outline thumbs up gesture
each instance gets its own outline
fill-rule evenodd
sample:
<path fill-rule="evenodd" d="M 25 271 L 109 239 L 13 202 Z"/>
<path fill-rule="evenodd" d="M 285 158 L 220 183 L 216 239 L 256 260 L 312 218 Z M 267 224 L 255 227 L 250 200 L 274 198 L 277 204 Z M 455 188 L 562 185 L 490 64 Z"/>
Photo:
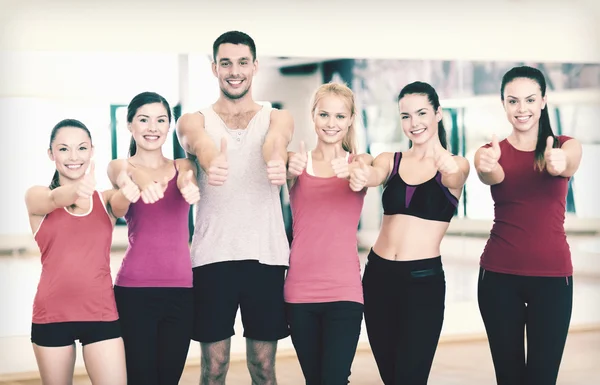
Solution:
<path fill-rule="evenodd" d="M 480 171 L 485 173 L 492 172 L 497 166 L 499 160 L 501 156 L 501 152 L 498 140 L 495 134 L 492 138 L 492 143 L 491 147 L 483 149 L 480 154 L 479 163 L 479 167 Z"/>
<path fill-rule="evenodd" d="M 227 142 L 226 138 L 222 138 L 220 145 L 220 150 L 210 163 L 210 165 L 207 173 L 208 179 L 208 184 L 215 186 L 222 186 L 227 179 L 228 171 L 227 148 Z"/>
<path fill-rule="evenodd" d="M 122 170 L 118 176 L 116 181 L 120 191 L 126 199 L 133 203 L 137 202 L 141 196 L 141 192 L 139 188 L 133 181 L 127 171 L 127 160 L 123 160 L 124 166 Z"/>
<path fill-rule="evenodd" d="M 90 197 L 94 192 L 96 187 L 95 170 L 95 163 L 93 159 L 91 159 L 88 167 L 84 175 L 77 185 L 77 194 L 78 198 L 82 198 L 86 199 Z"/>
<path fill-rule="evenodd" d="M 186 172 L 179 175 L 179 189 L 183 197 L 188 204 L 192 205 L 196 203 L 200 200 L 200 194 L 199 189 L 196 183 L 194 183 L 194 174 L 193 170 L 187 170 Z"/>
<path fill-rule="evenodd" d="M 439 148 L 434 148 L 433 152 L 435 165 L 436 167 L 442 175 L 449 175 L 454 174 L 460 171 L 460 167 L 459 167 L 451 153 L 440 146 Z"/>
<path fill-rule="evenodd" d="M 147 204 L 152 204 L 163 198 L 169 182 L 169 178 L 165 176 L 161 181 L 153 181 L 146 185 L 141 188 L 141 197 L 143 202 Z"/>
<path fill-rule="evenodd" d="M 544 154 L 544 158 L 546 165 L 547 172 L 555 176 L 559 175 L 566 170 L 567 164 L 567 158 L 564 150 L 557 148 L 553 148 L 554 144 L 554 137 L 550 136 L 547 139 L 546 148 Z"/>
<path fill-rule="evenodd" d="M 335 158 L 331 161 L 331 165 L 337 177 L 343 179 L 348 179 L 350 175 L 349 169 L 349 165 L 343 150 L 336 146 L 335 151 Z"/>
<path fill-rule="evenodd" d="M 300 141 L 300 152 L 295 153 L 289 158 L 288 163 L 288 175 L 292 177 L 297 177 L 302 174 L 307 165 L 308 159 L 304 141 Z"/>
<path fill-rule="evenodd" d="M 279 153 L 277 152 L 279 147 L 276 145 L 280 142 L 275 141 L 273 145 L 273 149 L 271 155 L 271 159 L 267 163 L 267 174 L 269 181 L 270 179 L 271 184 L 279 186 L 286 184 L 286 171 L 285 162 Z"/>
<path fill-rule="evenodd" d="M 365 188 L 367 182 L 369 178 L 371 170 L 363 161 L 360 157 L 358 160 L 358 167 L 354 167 L 351 169 L 349 178 L 350 180 L 349 185 L 352 191 L 358 192 Z"/>

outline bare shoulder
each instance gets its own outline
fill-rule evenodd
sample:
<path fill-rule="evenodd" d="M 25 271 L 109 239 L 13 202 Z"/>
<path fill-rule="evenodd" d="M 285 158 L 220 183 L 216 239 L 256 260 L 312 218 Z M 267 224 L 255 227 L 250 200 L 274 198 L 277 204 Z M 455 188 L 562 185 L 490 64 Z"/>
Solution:
<path fill-rule="evenodd" d="M 293 120 L 291 113 L 287 110 L 283 109 L 279 109 L 273 108 L 270 113 L 270 119 L 272 123 L 275 122 L 282 122 L 289 121 Z"/>
<path fill-rule="evenodd" d="M 28 204 L 33 201 L 39 200 L 41 196 L 47 196 L 50 192 L 51 191 L 49 187 L 36 185 L 31 187 L 27 190 L 25 194 L 25 198 L 26 204 Z"/>
<path fill-rule="evenodd" d="M 353 157 L 352 162 L 361 160 L 365 165 L 372 165 L 374 159 L 371 154 L 365 153 L 361 153 L 363 154 L 355 154 Z"/>
<path fill-rule="evenodd" d="M 391 161 L 393 160 L 394 154 L 395 153 L 389 152 L 384 152 L 380 154 L 373 160 L 373 165 L 382 164 L 387 164 Z"/>
<path fill-rule="evenodd" d="M 204 128 L 204 116 L 199 112 L 195 112 L 191 113 L 186 113 L 181 116 L 178 120 L 177 125 L 177 130 L 179 131 L 192 129 L 199 128 Z"/>
<path fill-rule="evenodd" d="M 175 164 L 177 169 L 180 170 L 194 169 L 195 167 L 195 163 L 192 159 L 188 158 L 177 158 L 179 159 L 175 159 Z"/>

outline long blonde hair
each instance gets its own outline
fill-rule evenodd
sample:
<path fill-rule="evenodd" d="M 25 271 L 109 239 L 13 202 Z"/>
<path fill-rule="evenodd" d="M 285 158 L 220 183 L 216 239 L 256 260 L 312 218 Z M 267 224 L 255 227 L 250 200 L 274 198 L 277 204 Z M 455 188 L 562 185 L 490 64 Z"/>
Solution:
<path fill-rule="evenodd" d="M 342 141 L 342 146 L 345 151 L 355 154 L 357 150 L 356 141 L 357 143 L 355 130 L 356 116 L 356 108 L 354 95 L 351 89 L 344 84 L 330 82 L 320 86 L 315 92 L 313 99 L 311 114 L 313 117 L 317 106 L 320 100 L 329 95 L 334 95 L 343 99 L 350 111 L 353 119 L 352 124 L 348 127 L 348 131 Z"/>

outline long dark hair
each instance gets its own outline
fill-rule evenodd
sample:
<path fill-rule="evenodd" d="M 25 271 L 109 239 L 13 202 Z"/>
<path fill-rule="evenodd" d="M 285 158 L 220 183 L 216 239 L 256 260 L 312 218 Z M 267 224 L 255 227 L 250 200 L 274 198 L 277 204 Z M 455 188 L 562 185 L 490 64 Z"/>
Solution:
<path fill-rule="evenodd" d="M 171 123 L 172 115 L 170 106 L 166 99 L 162 96 L 154 92 L 144 92 L 135 96 L 130 102 L 127 108 L 127 122 L 132 123 L 133 119 L 139 108 L 145 105 L 149 104 L 158 103 L 162 104 L 165 108 L 167 112 L 169 123 Z M 129 151 L 129 157 L 135 155 L 137 149 L 137 145 L 132 135 L 130 142 Z"/>
<path fill-rule="evenodd" d="M 427 83 L 418 81 L 416 81 L 405 86 L 400 92 L 398 98 L 398 103 L 405 95 L 415 95 L 413 94 L 423 95 L 427 96 L 429 102 L 432 106 L 435 114 L 440 106 L 439 98 L 437 93 L 433 87 Z M 443 118 L 438 123 L 438 134 L 439 140 L 444 149 L 447 149 L 447 144 L 446 131 L 443 124 Z"/>
<path fill-rule="evenodd" d="M 49 147 L 50 151 L 52 151 L 52 145 L 60 129 L 67 127 L 73 127 L 78 128 L 86 132 L 91 142 L 91 134 L 89 130 L 83 123 L 78 120 L 74 119 L 64 119 L 57 123 L 53 128 L 51 132 Z M 56 188 L 60 187 L 58 170 L 56 170 L 52 178 L 51 183 L 48 187 L 52 190 Z"/>
<path fill-rule="evenodd" d="M 535 151 L 534 167 L 540 171 L 544 170 L 545 166 L 544 154 L 546 146 L 547 139 L 550 135 L 554 140 L 553 147 L 557 147 L 557 139 L 552 130 L 548 110 L 547 103 L 541 111 L 541 115 L 539 121 L 538 134 Z M 511 69 L 503 76 L 501 86 L 501 99 L 504 103 L 504 93 L 506 85 L 516 79 L 521 78 L 529 79 L 536 82 L 540 88 L 542 97 L 546 96 L 546 89 L 547 87 L 545 78 L 542 72 L 535 68 L 527 66 L 519 66 Z"/>

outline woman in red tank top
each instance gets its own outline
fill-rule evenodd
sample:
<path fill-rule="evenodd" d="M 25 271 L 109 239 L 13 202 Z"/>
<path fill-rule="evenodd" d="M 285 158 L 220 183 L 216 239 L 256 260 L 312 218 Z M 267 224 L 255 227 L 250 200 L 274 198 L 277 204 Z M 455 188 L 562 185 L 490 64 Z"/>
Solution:
<path fill-rule="evenodd" d="M 31 338 L 42 382 L 61 384 L 72 383 L 75 359 L 75 340 L 79 339 L 83 347 L 83 354 L 88 374 L 93 384 L 117 385 L 126 383 L 124 347 L 120 332 L 110 273 L 110 251 L 113 227 L 117 217 L 122 216 L 129 203 L 121 191 L 113 190 L 97 192 L 92 156 L 93 148 L 90 133 L 84 124 L 76 120 L 67 119 L 58 123 L 52 130 L 48 155 L 57 167 L 50 187 L 34 186 L 28 190 L 25 197 L 32 231 L 40 249 L 42 262 L 42 272 L 34 302 Z"/>
<path fill-rule="evenodd" d="M 555 384 L 569 327 L 572 307 L 572 271 L 571 256 L 564 228 L 565 206 L 569 180 L 579 167 L 582 153 L 581 143 L 564 135 L 555 136 L 550 125 L 546 96 L 546 82 L 543 73 L 534 67 L 514 67 L 503 76 L 501 87 L 501 97 L 508 120 L 513 127 L 512 133 L 500 142 L 494 137 L 491 143 L 478 149 L 474 162 L 480 180 L 490 187 L 495 206 L 494 225 L 482 256 L 478 285 L 478 302 L 487 333 L 498 385 Z M 525 330 L 527 330 L 527 354 L 525 354 Z"/>
<path fill-rule="evenodd" d="M 323 85 L 316 91 L 312 111 L 317 139 L 316 149 L 307 153 L 302 142 L 300 152 L 288 154 L 288 179 L 290 183 L 290 202 L 293 218 L 293 239 L 291 247 L 290 264 L 284 287 L 284 296 L 286 303 L 286 313 L 293 343 L 307 384 L 347 384 L 350 372 L 360 334 L 363 311 L 363 301 L 356 233 L 366 191 L 363 187 L 354 192 L 349 181 L 350 172 L 357 167 L 367 167 L 362 163 L 371 164 L 372 157 L 368 154 L 356 155 L 354 119 L 356 113 L 353 93 L 346 85 L 329 83 Z"/>

